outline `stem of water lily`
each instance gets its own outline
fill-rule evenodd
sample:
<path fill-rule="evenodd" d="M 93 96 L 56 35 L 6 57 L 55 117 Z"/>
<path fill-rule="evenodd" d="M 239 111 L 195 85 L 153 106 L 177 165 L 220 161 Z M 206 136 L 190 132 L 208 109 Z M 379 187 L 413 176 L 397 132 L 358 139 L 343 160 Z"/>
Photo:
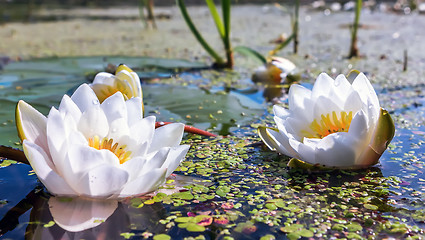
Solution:
<path fill-rule="evenodd" d="M 216 137 L 217 135 L 214 134 L 200 129 L 196 128 L 192 126 L 185 125 L 184 130 L 186 132 L 200 135 L 212 137 Z M 173 122 L 156 122 L 155 125 L 156 128 L 164 126 L 169 124 Z"/>

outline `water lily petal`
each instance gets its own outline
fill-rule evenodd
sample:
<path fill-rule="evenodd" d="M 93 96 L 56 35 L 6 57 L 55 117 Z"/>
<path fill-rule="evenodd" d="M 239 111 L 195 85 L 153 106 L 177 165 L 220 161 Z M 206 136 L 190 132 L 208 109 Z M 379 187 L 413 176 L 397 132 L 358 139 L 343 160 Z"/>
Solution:
<path fill-rule="evenodd" d="M 334 86 L 334 81 L 329 75 L 325 73 L 321 73 L 317 78 L 314 84 L 312 91 L 312 98 L 311 98 L 313 101 L 318 98 L 318 97 L 323 96 L 327 97 L 331 91 L 332 90 L 332 86 Z"/>
<path fill-rule="evenodd" d="M 358 75 L 353 82 L 352 86 L 354 90 L 358 92 L 361 98 L 364 103 L 366 103 L 369 98 L 374 107 L 378 108 L 377 112 L 378 110 L 379 112 L 379 101 L 375 91 L 372 86 L 370 82 L 367 78 L 363 73 L 359 73 Z"/>
<path fill-rule="evenodd" d="M 76 104 L 82 113 L 83 113 L 94 106 L 100 104 L 98 99 L 96 95 L 92 89 L 86 84 L 81 84 L 72 95 L 71 97 L 72 101 Z"/>
<path fill-rule="evenodd" d="M 50 154 L 55 164 L 61 164 L 65 159 L 67 147 L 68 147 L 67 142 L 67 137 L 68 135 L 67 130 L 68 126 L 64 122 L 62 117 L 59 111 L 52 107 L 49 113 L 47 120 L 47 125 L 46 129 L 48 146 Z M 59 175 L 62 175 L 61 169 L 57 169 Z"/>
<path fill-rule="evenodd" d="M 316 159 L 316 145 L 306 144 L 310 142 L 305 138 L 305 142 L 303 143 L 298 141 L 294 139 L 289 139 L 289 143 L 292 148 L 297 152 L 301 160 L 311 164 L 316 164 L 318 163 Z"/>
<path fill-rule="evenodd" d="M 162 148 L 156 152 L 149 154 L 146 156 L 147 160 L 143 169 L 141 173 L 139 174 L 141 175 L 154 169 L 161 168 L 166 160 L 170 151 L 171 148 L 169 147 L 164 147 Z"/>
<path fill-rule="evenodd" d="M 162 184 L 165 182 L 167 170 L 166 168 L 158 168 L 150 171 L 142 175 L 136 179 L 127 183 L 121 191 L 118 197 L 122 198 L 127 197 L 145 194 L 146 193 L 151 192 L 158 188 Z"/>
<path fill-rule="evenodd" d="M 299 158 L 299 156 L 290 145 L 289 142 L 289 138 L 285 134 L 286 130 L 280 129 L 279 128 L 279 132 L 276 131 L 272 129 L 267 129 L 268 136 L 269 136 L 271 140 L 275 142 L 277 147 L 277 151 L 282 153 L 288 156 Z M 280 132 L 283 131 L 285 132 Z"/>
<path fill-rule="evenodd" d="M 87 139 L 94 136 L 99 136 L 97 137 L 102 138 L 107 135 L 109 131 L 109 127 L 108 120 L 105 114 L 101 108 L 99 106 L 88 108 L 87 111 L 83 112 L 82 116 L 79 122 L 78 123 L 78 130 L 84 134 Z"/>
<path fill-rule="evenodd" d="M 101 103 L 101 107 L 107 117 L 108 121 L 111 122 L 117 119 L 123 118 L 127 119 L 127 107 L 123 96 L 121 92 L 116 92 L 116 93 L 106 99 Z"/>
<path fill-rule="evenodd" d="M 142 99 L 138 97 L 137 97 L 127 100 L 126 102 L 128 113 L 128 124 L 130 127 L 132 126 L 136 123 L 142 118 L 143 118 L 143 108 Z"/>
<path fill-rule="evenodd" d="M 54 168 L 52 161 L 45 151 L 39 146 L 25 139 L 23 143 L 23 148 L 26 155 L 33 169 L 42 183 L 43 183 L 50 192 L 57 195 L 67 195 L 71 196 L 78 194 L 64 181 L 65 180 L 61 177 L 53 170 Z"/>
<path fill-rule="evenodd" d="M 179 145 L 181 141 L 184 131 L 184 124 L 180 123 L 173 123 L 157 128 L 155 131 L 148 153 L 151 153 L 159 150 L 160 148 L 165 147 L 174 147 Z"/>
<path fill-rule="evenodd" d="M 300 85 L 294 84 L 290 87 L 288 99 L 289 97 L 289 109 L 291 109 L 296 116 L 296 118 L 304 119 L 307 121 L 312 121 L 313 117 L 313 114 L 311 110 L 312 106 L 311 97 L 312 92 L 308 89 Z"/>
<path fill-rule="evenodd" d="M 341 167 L 350 167 L 355 165 L 357 155 L 355 150 L 350 143 L 353 143 L 355 140 L 351 138 L 347 133 L 343 132 L 339 132 L 337 133 L 331 134 L 321 139 L 316 148 L 316 163 L 326 166 Z"/>
<path fill-rule="evenodd" d="M 152 141 L 155 131 L 155 123 L 156 119 L 154 116 L 150 116 L 137 121 L 137 124 L 134 124 L 130 126 L 131 137 L 134 137 L 133 141 L 134 141 L 138 144 L 146 142 L 146 143 L 150 144 Z"/>
<path fill-rule="evenodd" d="M 118 169 L 119 161 L 117 157 L 113 153 L 108 150 L 97 150 L 91 147 L 82 145 L 71 145 L 68 150 L 66 158 L 62 165 L 58 165 L 58 168 L 60 168 L 64 178 L 73 189 L 81 195 L 82 194 L 87 195 L 89 190 L 89 184 L 81 180 L 85 175 L 87 177 L 84 179 L 88 181 L 89 173 L 94 174 L 93 170 L 98 168 L 102 166 L 108 166 L 111 168 L 108 170 Z M 104 179 L 107 182 L 111 182 L 116 180 L 112 178 L 108 180 Z M 126 171 L 119 169 L 119 171 Z M 93 177 L 95 175 L 89 175 Z"/>
<path fill-rule="evenodd" d="M 93 81 L 93 84 L 103 84 L 107 85 L 112 86 L 114 81 L 115 77 L 113 74 L 105 72 L 99 72 L 101 73 L 97 73 Z"/>
<path fill-rule="evenodd" d="M 28 141 L 32 142 L 43 148 L 46 153 L 48 153 L 47 139 L 46 134 L 46 127 L 47 121 L 46 117 L 39 112 L 30 105 L 25 102 L 20 100 L 17 105 L 15 114 L 16 116 L 16 124 L 19 136 L 21 140 L 28 139 Z"/>
<path fill-rule="evenodd" d="M 68 95 L 64 95 L 60 103 L 58 110 L 66 117 L 68 116 L 68 115 L 72 117 L 75 122 L 76 122 L 80 119 L 82 114 L 79 108 L 78 107 L 72 100 Z"/>
<path fill-rule="evenodd" d="M 172 173 L 179 165 L 183 160 L 188 151 L 190 147 L 190 145 L 179 145 L 179 146 L 171 148 L 166 160 L 162 166 L 166 168 L 167 168 L 167 170 L 166 177 L 170 176 Z"/>
<path fill-rule="evenodd" d="M 278 105 L 274 105 L 273 108 L 274 115 L 280 118 L 285 118 L 289 116 L 290 112 L 286 109 Z"/>
<path fill-rule="evenodd" d="M 128 172 L 129 176 L 129 181 L 131 181 L 135 179 L 140 175 L 142 171 L 145 166 L 147 160 L 145 158 L 141 157 L 135 157 L 125 162 L 119 166 L 120 168 L 125 170 Z"/>
<path fill-rule="evenodd" d="M 79 179 L 77 183 L 79 192 L 83 196 L 87 196 L 95 198 L 107 198 L 116 193 L 120 191 L 122 187 L 127 183 L 129 178 L 129 174 L 124 170 L 108 165 L 101 165 L 92 169 L 87 172 Z"/>

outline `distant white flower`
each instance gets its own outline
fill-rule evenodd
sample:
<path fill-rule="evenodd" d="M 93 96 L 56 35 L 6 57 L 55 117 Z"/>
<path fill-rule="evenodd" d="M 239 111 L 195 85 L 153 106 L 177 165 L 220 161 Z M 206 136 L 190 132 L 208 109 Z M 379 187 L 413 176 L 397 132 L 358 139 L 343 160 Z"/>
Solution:
<path fill-rule="evenodd" d="M 40 180 L 52 194 L 60 196 L 82 196 L 94 198 L 116 199 L 144 194 L 152 191 L 162 184 L 165 180 L 178 166 L 189 149 L 189 145 L 180 145 L 183 133 L 184 125 L 180 123 L 171 124 L 155 129 L 155 117 L 149 117 L 143 118 L 142 107 L 142 100 L 137 96 L 126 101 L 122 93 L 118 92 L 107 98 L 101 104 L 93 91 L 87 84 L 82 84 L 71 97 L 64 95 L 58 109 L 52 108 L 46 117 L 22 100 L 18 103 L 16 111 L 16 122 L 19 136 L 23 141 L 23 148 L 26 156 L 35 172 Z"/>
<path fill-rule="evenodd" d="M 287 59 L 278 57 L 273 57 L 270 62 L 269 62 L 264 66 L 259 67 L 255 72 L 252 77 L 253 82 L 260 82 L 270 84 L 278 84 L 282 82 L 282 80 L 285 80 L 286 76 L 293 71 L 297 67 L 292 62 Z"/>
<path fill-rule="evenodd" d="M 127 100 L 134 97 L 138 97 L 143 98 L 142 94 L 142 90 L 141 86 L 140 79 L 137 74 L 131 69 L 125 65 L 122 64 L 117 67 L 115 75 L 105 72 L 101 72 L 96 75 L 93 83 L 89 85 L 95 92 L 100 102 L 103 102 L 105 99 L 119 91 L 123 94 L 124 98 Z"/>
<path fill-rule="evenodd" d="M 292 85 L 289 92 L 289 109 L 274 105 L 274 112 L 277 129 L 260 127 L 259 134 L 268 147 L 286 155 L 314 165 L 321 165 L 329 167 L 352 168 L 358 168 L 370 166 L 376 164 L 395 134 L 394 124 L 388 112 L 381 108 L 376 93 L 366 76 L 362 73 L 357 76 L 352 84 L 341 74 L 334 80 L 323 72 L 317 79 L 312 90 L 296 84 Z"/>

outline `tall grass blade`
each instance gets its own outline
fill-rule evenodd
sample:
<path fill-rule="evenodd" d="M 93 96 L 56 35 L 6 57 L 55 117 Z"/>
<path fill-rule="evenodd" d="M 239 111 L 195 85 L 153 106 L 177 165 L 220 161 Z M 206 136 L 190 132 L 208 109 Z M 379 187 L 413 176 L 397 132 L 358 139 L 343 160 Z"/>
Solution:
<path fill-rule="evenodd" d="M 234 52 L 237 52 L 246 56 L 250 57 L 259 61 L 263 64 L 267 64 L 267 60 L 266 59 L 263 55 L 256 51 L 248 47 L 244 46 L 238 46 L 233 49 Z"/>
<path fill-rule="evenodd" d="M 216 8 L 215 4 L 213 0 L 205 0 L 207 4 L 214 21 L 216 25 L 218 31 L 222 39 L 225 37 L 225 30 L 222 20 L 221 22 L 221 18 Z"/>
<path fill-rule="evenodd" d="M 214 51 L 204 39 L 197 29 L 196 28 L 191 19 L 187 11 L 186 7 L 184 3 L 184 0 L 176 0 L 177 4 L 179 7 L 183 17 L 190 30 L 191 30 L 193 34 L 198 41 L 209 54 L 215 59 L 216 63 L 220 64 L 224 63 L 223 59 Z"/>
<path fill-rule="evenodd" d="M 230 38 L 230 30 L 231 16 L 230 18 L 231 10 L 231 0 L 222 0 L 221 2 L 222 6 L 222 10 L 224 26 L 225 33 L 224 35 L 223 42 L 225 47 L 227 60 L 227 66 L 231 68 L 232 66 L 233 68 L 233 52 L 231 47 Z"/>

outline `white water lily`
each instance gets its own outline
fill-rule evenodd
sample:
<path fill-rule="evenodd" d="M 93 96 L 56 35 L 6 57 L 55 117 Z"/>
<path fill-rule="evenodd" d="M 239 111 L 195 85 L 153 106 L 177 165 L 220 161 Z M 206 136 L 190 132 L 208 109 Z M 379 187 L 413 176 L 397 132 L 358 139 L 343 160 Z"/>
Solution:
<path fill-rule="evenodd" d="M 270 84 L 278 84 L 282 82 L 282 79 L 285 80 L 286 76 L 290 73 L 294 71 L 296 67 L 292 62 L 287 59 L 279 57 L 273 57 L 266 65 L 262 66 L 255 70 L 255 72 L 252 77 L 252 82 L 260 82 Z"/>
<path fill-rule="evenodd" d="M 16 120 L 18 133 L 23 142 L 23 148 L 26 156 L 35 172 L 40 180 L 52 194 L 59 196 L 82 196 L 94 198 L 105 198 L 114 199 L 135 196 L 153 191 L 164 182 L 166 178 L 176 169 L 189 149 L 189 145 L 179 145 L 183 135 L 184 125 L 180 123 L 171 124 L 155 129 L 155 116 L 143 118 L 142 107 L 142 100 L 137 97 L 125 101 L 122 93 L 118 92 L 106 99 L 101 104 L 93 91 L 87 84 L 82 84 L 71 97 L 64 95 L 58 109 L 52 108 L 46 117 L 22 100 L 18 103 L 16 111 Z"/>
<path fill-rule="evenodd" d="M 88 85 L 93 89 L 97 96 L 100 102 L 103 102 L 105 99 L 119 91 L 123 94 L 124 98 L 127 100 L 134 97 L 138 97 L 142 98 L 142 90 L 141 86 L 140 79 L 137 74 L 131 69 L 125 65 L 122 64 L 117 67 L 115 75 L 105 72 L 101 72 L 96 75 L 93 81 L 94 82 Z"/>
<path fill-rule="evenodd" d="M 274 119 L 278 128 L 259 127 L 259 135 L 269 148 L 309 164 L 329 167 L 350 168 L 360 168 L 375 165 L 395 134 L 394 124 L 388 112 L 381 108 L 376 94 L 367 77 L 363 73 L 359 73 L 351 85 L 344 75 L 340 75 L 334 80 L 323 72 L 317 79 L 312 90 L 296 84 L 291 86 L 289 92 L 289 110 L 275 104 L 274 109 Z"/>

